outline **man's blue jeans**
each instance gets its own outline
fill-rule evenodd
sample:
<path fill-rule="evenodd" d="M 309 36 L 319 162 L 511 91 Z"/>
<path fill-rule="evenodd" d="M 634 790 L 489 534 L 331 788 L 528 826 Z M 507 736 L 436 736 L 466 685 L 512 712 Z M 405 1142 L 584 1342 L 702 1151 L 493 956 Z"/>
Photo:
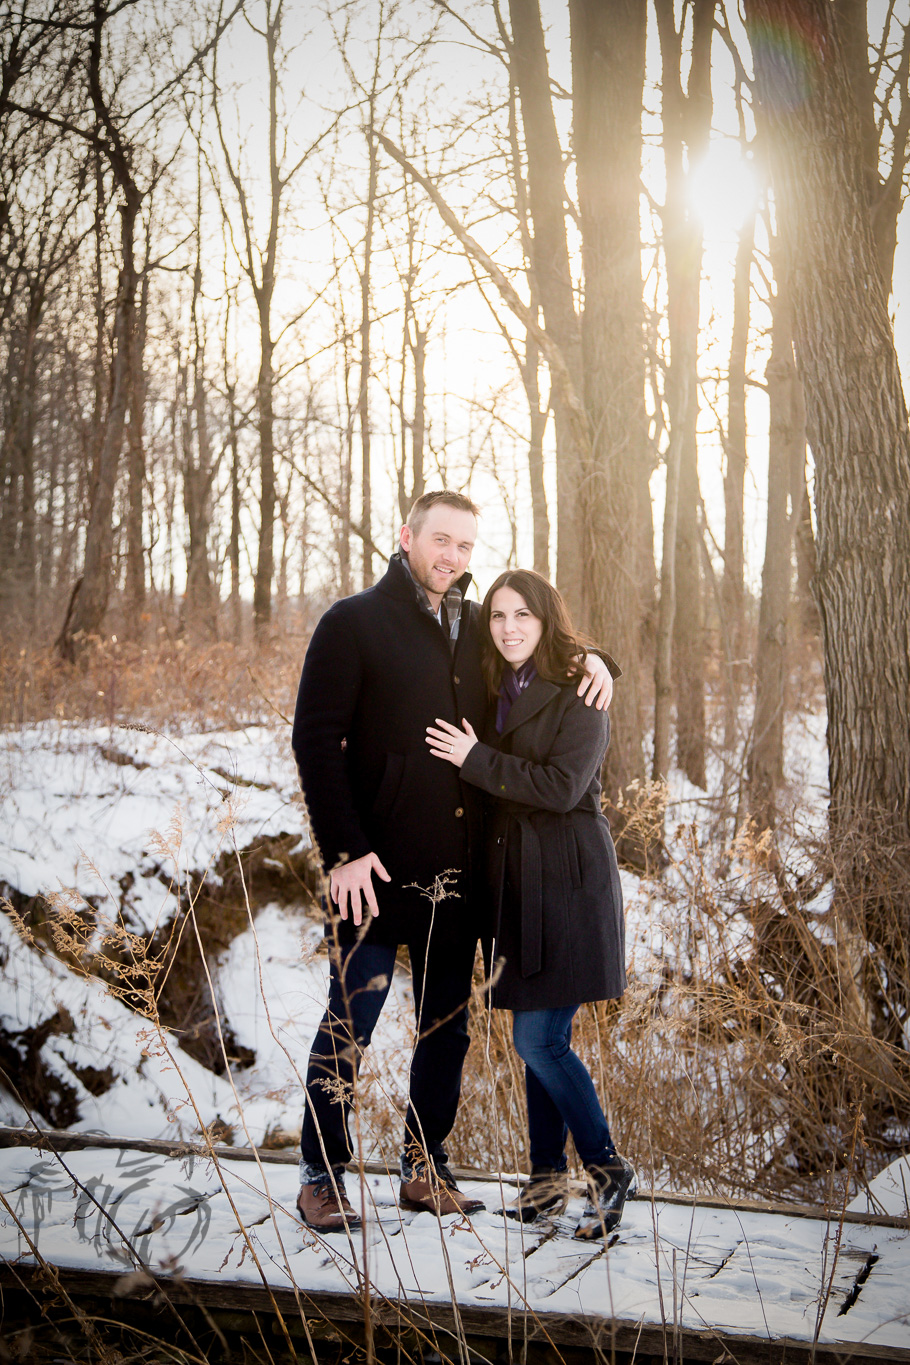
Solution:
<path fill-rule="evenodd" d="M 563 1170 L 568 1166 L 565 1150 L 567 1134 L 571 1132 L 578 1156 L 585 1165 L 595 1164 L 614 1153 L 609 1127 L 590 1075 L 581 1060 L 571 1048 L 572 1023 L 579 1007 L 513 1012 L 513 1038 L 516 1050 L 525 1064 L 531 1164 Z"/>
<path fill-rule="evenodd" d="M 368 1046 L 390 988 L 397 946 L 363 942 L 341 947 L 331 966 L 328 1008 L 313 1043 L 307 1075 L 307 1097 L 301 1139 L 302 1157 L 309 1164 L 335 1166 L 347 1163 L 353 1154 L 347 1123 L 363 1050 Z M 468 1048 L 467 1003 L 471 994 L 476 936 L 437 927 L 428 946 L 426 935 L 416 934 L 408 944 L 419 1036 L 410 1065 L 409 1105 L 404 1126 L 404 1142 L 418 1141 L 433 1156 L 446 1160 L 444 1145 L 455 1120 L 460 1093 L 462 1070 Z"/>

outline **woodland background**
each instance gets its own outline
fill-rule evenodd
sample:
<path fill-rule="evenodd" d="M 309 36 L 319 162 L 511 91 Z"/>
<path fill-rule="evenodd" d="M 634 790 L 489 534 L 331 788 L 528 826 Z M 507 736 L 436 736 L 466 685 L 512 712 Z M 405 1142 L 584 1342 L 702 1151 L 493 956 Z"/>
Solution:
<path fill-rule="evenodd" d="M 468 490 L 485 508 L 475 565 L 482 589 L 506 562 L 554 575 L 579 621 L 622 662 L 604 782 L 622 858 L 646 879 L 688 870 L 668 901 L 691 935 L 650 1006 L 636 996 L 624 1018 L 631 1033 L 656 1019 L 685 1043 L 697 1083 L 721 1097 L 730 1080 L 716 1050 L 738 1038 L 738 1085 L 759 1089 L 719 1121 L 754 1134 L 789 1105 L 781 1134 L 746 1173 L 781 1188 L 784 1169 L 814 1180 L 868 1145 L 879 1161 L 907 1142 L 910 897 L 910 438 L 894 328 L 901 292 L 894 270 L 910 155 L 910 11 L 905 0 L 331 0 L 191 4 L 178 0 L 22 0 L 0 19 L 0 488 L 0 719 L 8 731 L 50 721 L 196 727 L 287 716 L 309 631 L 329 601 L 375 581 L 413 497 L 440 485 Z M 827 710 L 828 791 L 795 792 L 784 766 L 787 717 Z M 679 1156 L 674 1179 L 732 1181 L 739 1158 L 706 1145 L 703 1114 L 697 1161 Z M 187 1024 L 149 972 L 145 997 L 121 986 L 130 1005 Z M 51 924 L 61 907 L 6 887 L 22 924 Z M 669 781 L 708 814 L 674 833 Z M 62 941 L 46 943 L 84 963 L 85 937 Z M 151 957 L 186 950 L 148 939 Z M 656 1115 L 640 1112 L 642 1150 Z"/>

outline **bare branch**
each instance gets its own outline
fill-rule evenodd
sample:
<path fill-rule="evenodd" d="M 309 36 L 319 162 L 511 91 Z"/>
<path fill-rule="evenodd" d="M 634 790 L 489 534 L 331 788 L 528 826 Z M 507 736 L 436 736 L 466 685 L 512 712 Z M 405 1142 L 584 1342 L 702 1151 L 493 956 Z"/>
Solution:
<path fill-rule="evenodd" d="M 384 134 L 376 133 L 377 139 L 386 151 L 425 192 L 435 205 L 441 217 L 468 255 L 484 269 L 510 309 L 537 343 L 548 362 L 553 376 L 554 386 L 558 389 L 570 412 L 579 438 L 586 450 L 590 448 L 590 436 L 586 411 L 576 391 L 562 352 L 518 294 L 502 270 L 467 231 L 434 185 L 414 167 L 404 154 Z"/>

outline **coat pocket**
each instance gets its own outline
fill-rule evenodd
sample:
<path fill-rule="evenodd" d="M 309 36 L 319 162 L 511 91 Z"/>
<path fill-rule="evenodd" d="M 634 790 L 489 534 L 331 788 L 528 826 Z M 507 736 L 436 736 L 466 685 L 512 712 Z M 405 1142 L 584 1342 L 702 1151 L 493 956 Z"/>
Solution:
<path fill-rule="evenodd" d="M 405 766 L 405 756 L 394 752 L 388 752 L 386 756 L 382 777 L 373 802 L 372 813 L 381 819 L 390 815 L 401 789 Z"/>
<path fill-rule="evenodd" d="M 573 890 L 579 890 L 582 884 L 580 855 L 576 832 L 572 824 L 566 823 L 564 830 L 566 857 L 570 881 Z"/>

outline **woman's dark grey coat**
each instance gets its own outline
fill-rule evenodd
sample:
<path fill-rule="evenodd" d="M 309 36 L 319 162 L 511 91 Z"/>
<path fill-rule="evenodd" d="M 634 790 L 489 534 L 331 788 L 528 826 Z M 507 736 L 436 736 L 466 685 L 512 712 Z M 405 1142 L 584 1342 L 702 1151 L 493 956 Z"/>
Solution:
<path fill-rule="evenodd" d="M 493 1006 L 521 1010 L 556 1008 L 620 996 L 626 985 L 622 894 L 614 847 L 606 819 L 601 812 L 599 773 L 609 740 L 609 717 L 576 697 L 576 683 L 555 684 L 536 677 L 513 704 L 498 745 L 480 742 L 469 751 L 460 776 L 496 799 L 490 803 L 489 874 L 493 898 L 496 958 L 505 956 L 505 966 L 492 994 Z"/>

